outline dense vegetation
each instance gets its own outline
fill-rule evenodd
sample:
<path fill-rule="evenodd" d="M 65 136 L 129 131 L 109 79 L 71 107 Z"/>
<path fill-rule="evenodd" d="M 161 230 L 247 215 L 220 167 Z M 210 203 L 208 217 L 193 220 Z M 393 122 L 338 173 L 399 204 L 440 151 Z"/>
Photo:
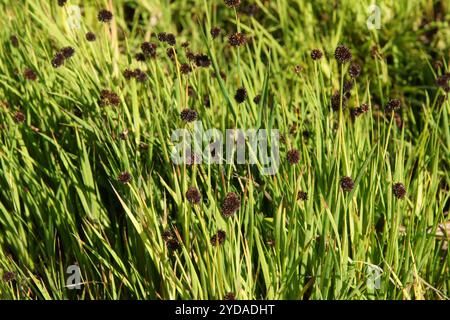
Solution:
<path fill-rule="evenodd" d="M 4 299 L 425 299 L 448 299 L 450 287 L 448 246 L 450 165 L 449 88 L 450 72 L 450 6 L 446 1 L 414 0 L 380 0 L 381 29 L 368 30 L 369 1 L 289 0 L 268 1 L 144 0 L 3 0 L 0 4 L 0 246 L 0 297 Z M 280 167 L 275 175 L 262 174 L 260 164 L 173 164 L 171 157 L 173 131 L 181 127 L 193 131 L 194 120 L 201 121 L 204 128 L 279 129 Z M 67 288 L 68 266 L 78 264 L 83 284 L 79 290 Z M 379 286 L 368 277 L 377 265 L 381 273 Z"/>

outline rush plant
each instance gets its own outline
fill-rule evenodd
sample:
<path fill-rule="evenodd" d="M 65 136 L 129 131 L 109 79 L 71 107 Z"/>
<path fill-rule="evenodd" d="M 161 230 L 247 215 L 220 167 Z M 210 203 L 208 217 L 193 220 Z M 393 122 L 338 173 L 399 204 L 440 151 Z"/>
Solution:
<path fill-rule="evenodd" d="M 380 7 L 381 29 L 367 29 L 369 1 L 340 0 L 331 5 L 329 0 L 280 1 L 130 0 L 4 0 L 0 2 L 0 230 L 0 299 L 447 299 L 450 295 L 450 258 L 448 254 L 450 166 L 449 85 L 450 6 L 446 1 L 385 0 Z M 196 120 L 206 129 L 279 130 L 280 165 L 275 175 L 265 175 L 260 163 L 172 163 L 172 133 L 179 128 L 192 131 Z M 81 271 L 81 289 L 68 286 L 68 267 Z M 380 270 L 380 281 L 373 280 L 371 270 Z"/>

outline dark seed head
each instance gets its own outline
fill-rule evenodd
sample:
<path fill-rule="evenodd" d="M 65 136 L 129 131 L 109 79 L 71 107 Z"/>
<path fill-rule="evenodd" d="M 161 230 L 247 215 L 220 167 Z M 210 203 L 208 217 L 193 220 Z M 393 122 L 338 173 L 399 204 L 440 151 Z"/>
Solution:
<path fill-rule="evenodd" d="M 64 55 L 63 54 L 59 52 L 58 54 L 57 52 L 51 62 L 52 66 L 55 68 L 57 68 L 63 65 L 65 61 Z"/>
<path fill-rule="evenodd" d="M 190 44 L 188 41 L 185 41 L 181 43 L 181 47 L 186 48 L 188 48 Z"/>
<path fill-rule="evenodd" d="M 103 9 L 98 14 L 98 19 L 100 22 L 107 23 L 111 21 L 113 17 L 113 15 L 110 11 Z"/>
<path fill-rule="evenodd" d="M 145 42 L 141 44 L 141 49 L 144 55 L 147 56 L 154 58 L 156 57 L 156 52 L 157 44 L 148 42 Z"/>
<path fill-rule="evenodd" d="M 318 60 L 322 58 L 323 54 L 321 50 L 317 49 L 313 49 L 311 52 L 311 58 L 314 60 Z"/>
<path fill-rule="evenodd" d="M 226 239 L 226 232 L 222 230 L 218 230 L 216 234 L 211 237 L 211 244 L 214 246 L 222 245 Z"/>
<path fill-rule="evenodd" d="M 230 34 L 228 37 L 228 41 L 231 46 L 236 47 L 244 45 L 247 41 L 245 34 L 238 32 L 236 33 Z"/>
<path fill-rule="evenodd" d="M 261 99 L 261 95 L 256 95 L 253 100 L 253 101 L 255 104 L 259 104 L 259 103 Z"/>
<path fill-rule="evenodd" d="M 347 192 L 349 192 L 354 188 L 354 184 L 353 180 L 349 177 L 347 176 L 343 176 L 340 181 L 340 185 L 343 190 Z"/>
<path fill-rule="evenodd" d="M 125 78 L 125 79 L 129 80 L 135 76 L 135 72 L 129 69 L 125 69 L 123 73 L 123 74 Z"/>
<path fill-rule="evenodd" d="M 67 3 L 67 0 L 58 0 L 58 5 L 62 7 L 63 6 Z"/>
<path fill-rule="evenodd" d="M 141 61 L 142 62 L 146 60 L 146 56 L 142 53 L 137 53 L 135 56 L 135 58 L 137 61 Z"/>
<path fill-rule="evenodd" d="M 158 34 L 157 37 L 159 41 L 164 42 L 166 41 L 166 34 L 167 36 L 166 32 L 162 32 Z"/>
<path fill-rule="evenodd" d="M 169 32 L 166 36 L 166 42 L 171 46 L 175 46 L 176 44 L 176 38 L 174 34 L 170 33 Z"/>
<path fill-rule="evenodd" d="M 332 108 L 334 111 L 338 111 L 340 109 L 341 103 L 341 96 L 339 92 L 336 92 L 331 98 L 331 104 Z M 342 96 L 342 107 L 343 109 L 346 108 L 348 100 L 346 96 L 344 96 L 346 95 Z"/>
<path fill-rule="evenodd" d="M 247 92 L 245 88 L 243 87 L 237 89 L 234 97 L 237 103 L 243 103 L 247 97 Z"/>
<path fill-rule="evenodd" d="M 126 171 L 125 171 L 123 172 L 122 172 L 118 175 L 117 180 L 121 183 L 125 184 L 129 183 L 132 179 L 132 177 L 130 173 Z"/>
<path fill-rule="evenodd" d="M 388 103 L 385 108 L 385 112 L 387 113 L 391 113 L 392 111 L 396 111 L 396 110 L 400 109 L 400 107 L 401 103 L 399 99 L 391 99 Z"/>
<path fill-rule="evenodd" d="M 211 62 L 208 56 L 204 54 L 196 54 L 195 57 L 195 62 L 198 67 L 202 67 L 206 68 L 210 66 L 211 64 Z"/>
<path fill-rule="evenodd" d="M 146 73 L 139 69 L 135 69 L 134 74 L 135 74 L 134 76 L 137 82 L 143 83 L 144 82 L 148 79 L 148 75 Z"/>
<path fill-rule="evenodd" d="M 345 81 L 343 85 L 343 92 L 345 93 L 347 93 L 351 92 L 351 91 L 354 87 L 354 81 L 352 80 L 347 80 L 349 81 Z"/>
<path fill-rule="evenodd" d="M 18 36 L 13 35 L 10 37 L 10 41 L 12 45 L 13 46 L 17 48 L 19 45 L 19 41 L 17 37 Z"/>
<path fill-rule="evenodd" d="M 289 164 L 293 165 L 298 163 L 300 159 L 300 154 L 298 150 L 296 149 L 292 149 L 287 152 L 287 160 L 289 163 Z"/>
<path fill-rule="evenodd" d="M 231 8 L 234 8 L 239 6 L 241 2 L 241 0 L 224 0 L 225 5 Z"/>
<path fill-rule="evenodd" d="M 170 240 L 166 242 L 167 248 L 172 251 L 175 251 L 181 248 L 181 246 L 178 240 L 176 239 L 170 239 Z"/>
<path fill-rule="evenodd" d="M 355 78 L 359 76 L 361 71 L 361 66 L 358 64 L 354 63 L 350 65 L 349 70 L 349 75 L 353 78 Z"/>
<path fill-rule="evenodd" d="M 175 60 L 176 50 L 175 48 L 171 47 L 169 47 L 166 51 L 167 55 L 170 59 L 174 61 Z"/>
<path fill-rule="evenodd" d="M 196 204 L 200 203 L 201 199 L 201 195 L 198 189 L 194 187 L 190 187 L 187 191 L 185 195 L 187 200 L 192 204 Z"/>
<path fill-rule="evenodd" d="M 336 49 L 334 54 L 337 61 L 342 64 L 348 62 L 350 62 L 352 59 L 352 55 L 348 47 L 344 45 L 339 45 Z"/>
<path fill-rule="evenodd" d="M 180 116 L 183 121 L 188 122 L 192 122 L 196 120 L 198 116 L 197 112 L 194 110 L 187 108 L 183 110 L 182 109 Z"/>
<path fill-rule="evenodd" d="M 109 106 L 107 105 L 118 106 L 120 103 L 120 98 L 117 94 L 107 90 L 102 90 L 100 96 L 99 104 L 102 106 Z"/>
<path fill-rule="evenodd" d="M 108 90 L 104 89 L 105 90 L 101 90 L 100 94 L 100 98 L 103 99 L 107 99 L 112 92 Z"/>
<path fill-rule="evenodd" d="M 225 300 L 236 300 L 236 297 L 234 293 L 230 292 L 229 292 L 225 294 L 224 299 Z"/>
<path fill-rule="evenodd" d="M 359 107 L 357 107 L 351 110 L 351 115 L 355 117 L 359 116 L 360 114 L 361 116 L 361 112 Z"/>
<path fill-rule="evenodd" d="M 24 77 L 28 80 L 35 81 L 37 78 L 37 76 L 35 72 L 31 69 L 27 68 L 28 69 L 25 69 L 23 73 Z"/>
<path fill-rule="evenodd" d="M 183 74 L 189 74 L 192 70 L 191 66 L 187 63 L 184 63 L 180 65 L 180 72 Z"/>
<path fill-rule="evenodd" d="M 190 61 L 194 61 L 195 63 L 196 59 L 196 54 L 195 54 L 191 51 L 189 49 L 189 48 L 185 50 L 186 58 Z"/>
<path fill-rule="evenodd" d="M 210 33 L 213 39 L 217 38 L 220 35 L 221 29 L 220 27 L 213 27 L 210 31 Z"/>
<path fill-rule="evenodd" d="M 307 192 L 303 191 L 299 191 L 297 195 L 297 200 L 307 201 L 306 200 L 308 199 L 308 195 Z"/>
<path fill-rule="evenodd" d="M 92 42 L 96 40 L 96 35 L 92 32 L 87 32 L 85 36 L 87 41 Z"/>
<path fill-rule="evenodd" d="M 14 116 L 14 120 L 18 123 L 24 123 L 26 119 L 25 114 L 19 111 L 17 112 L 16 112 Z"/>
<path fill-rule="evenodd" d="M 368 110 L 368 105 L 364 103 L 365 104 L 363 104 L 359 107 L 353 109 L 352 111 L 352 115 L 356 117 L 363 114 L 364 112 L 365 114 Z"/>
<path fill-rule="evenodd" d="M 114 106 L 118 106 L 120 103 L 120 99 L 118 95 L 114 93 L 111 93 L 108 98 L 109 102 L 110 105 Z"/>
<path fill-rule="evenodd" d="M 368 104 L 364 103 L 360 106 L 360 109 L 363 114 L 364 113 L 368 111 L 369 109 L 369 108 Z"/>
<path fill-rule="evenodd" d="M 229 217 L 231 216 L 240 208 L 241 204 L 240 198 L 233 192 L 229 192 L 226 196 L 223 201 L 221 207 L 221 212 L 224 217 Z"/>
<path fill-rule="evenodd" d="M 62 53 L 65 59 L 69 59 L 70 58 L 74 55 L 75 51 L 74 48 L 70 47 L 63 47 L 65 48 L 61 49 L 61 53 Z"/>
<path fill-rule="evenodd" d="M 395 183 L 393 186 L 393 192 L 396 198 L 401 199 L 403 199 L 405 197 L 406 193 L 406 189 L 403 183 Z"/>

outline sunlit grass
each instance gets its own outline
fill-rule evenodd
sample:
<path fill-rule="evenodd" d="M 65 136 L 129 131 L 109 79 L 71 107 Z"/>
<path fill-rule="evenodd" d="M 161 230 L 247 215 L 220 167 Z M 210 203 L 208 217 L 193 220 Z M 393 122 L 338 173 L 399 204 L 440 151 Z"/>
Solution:
<path fill-rule="evenodd" d="M 450 101 L 442 102 L 446 91 L 436 86 L 436 78 L 449 71 L 450 13 L 445 2 L 418 0 L 382 1 L 382 29 L 369 31 L 366 25 L 368 1 L 341 0 L 336 8 L 327 1 L 253 1 L 260 9 L 252 16 L 235 9 L 227 8 L 221 0 L 70 1 L 62 8 L 56 0 L 1 1 L 0 36 L 0 263 L 0 299 L 222 299 L 227 295 L 242 299 L 448 299 L 450 282 L 447 237 L 442 225 L 449 220 Z M 204 128 L 278 129 L 282 136 L 280 147 L 281 162 L 277 175 L 262 175 L 260 165 L 174 165 L 171 160 L 171 133 L 178 128 L 193 130 L 193 124 L 182 121 L 179 113 L 187 107 L 196 111 Z M 338 44 L 345 44 L 363 70 L 354 80 L 348 75 L 349 63 L 339 64 L 333 55 Z M 82 290 L 67 289 L 67 266 L 78 263 L 83 281 Z M 231 191 L 240 197 L 240 208 L 230 217 L 223 217 L 222 201 Z M 157 59 L 136 60 L 143 41 L 157 43 Z M 176 52 L 171 59 L 166 54 L 170 45 L 159 41 L 156 35 L 161 32 L 176 34 Z M 71 29 L 69 6 L 83 3 L 80 29 Z M 70 45 L 76 53 L 56 69 L 51 63 L 58 51 Z M 239 31 L 245 33 L 249 42 L 238 48 L 229 46 L 227 35 Z M 370 266 L 379 266 L 382 271 L 379 289 L 371 289 L 368 273 Z M 211 66 L 199 68 L 186 52 L 207 54 Z M 140 69 L 149 76 L 144 82 L 123 77 L 124 70 Z M 196 187 L 202 195 L 198 205 L 185 199 L 189 187 Z M 101 9 L 112 10 L 114 17 L 110 23 L 99 23 L 97 15 Z M 355 81 L 345 109 L 343 98 L 344 82 Z M 404 184 L 407 193 L 401 200 L 392 192 L 395 182 Z M 236 89 L 244 87 L 248 96 L 242 104 L 235 101 Z M 384 112 L 391 98 L 400 100 L 400 110 Z M 211 239 L 220 229 L 227 234 L 220 246 Z M 355 117 L 351 111 L 365 103 L 369 110 Z M 341 179 L 349 176 L 354 186 L 343 191 Z M 314 61 L 309 53 L 316 48 L 323 52 L 323 58 Z M 298 150 L 298 163 L 288 161 L 289 150 Z M 193 71 L 186 75 L 180 69 L 182 63 L 189 63 Z M 209 30 L 217 25 L 222 31 L 214 40 Z M 337 93 L 338 112 L 332 110 L 332 95 Z M 36 81 L 24 76 L 27 68 L 36 74 Z M 96 41 L 86 41 L 86 32 L 95 32 Z M 105 102 L 103 89 L 117 95 Z M 10 39 L 17 36 L 17 48 Z"/>

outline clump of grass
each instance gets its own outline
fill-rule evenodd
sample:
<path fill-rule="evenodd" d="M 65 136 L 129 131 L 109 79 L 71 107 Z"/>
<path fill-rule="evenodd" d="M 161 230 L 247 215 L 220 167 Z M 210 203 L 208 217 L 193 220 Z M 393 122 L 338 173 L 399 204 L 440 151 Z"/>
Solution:
<path fill-rule="evenodd" d="M 317 1 L 221 1 L 218 5 L 199 0 L 171 2 L 170 7 L 158 2 L 133 1 L 117 0 L 103 3 L 104 8 L 83 2 L 81 29 L 71 27 L 68 8 L 78 1 L 1 0 L 0 9 L 9 19 L 2 19 L 0 73 L 0 298 L 10 299 L 449 299 L 448 273 L 450 265 L 445 227 L 448 221 L 450 175 L 449 28 L 444 19 L 448 9 L 444 2 L 416 1 L 400 0 L 382 5 L 393 14 L 384 16 L 382 29 L 366 31 L 366 8 L 350 0 L 341 0 L 333 11 Z M 280 140 L 270 138 L 266 152 L 278 144 L 280 166 L 274 175 L 263 174 L 264 150 L 256 150 L 257 164 L 201 161 L 208 153 L 217 161 L 228 157 L 204 138 L 201 153 L 191 145 L 181 165 L 172 162 L 173 134 L 177 128 L 194 134 L 192 121 L 201 121 L 204 130 L 216 129 L 225 135 L 227 129 L 278 129 Z M 84 281 L 81 290 L 68 290 L 66 269 L 77 263 Z M 368 286 L 367 273 L 372 265 L 382 269 L 379 288 Z M 247 147 L 246 159 L 254 156 Z M 235 148 L 229 157 L 236 157 Z"/>

